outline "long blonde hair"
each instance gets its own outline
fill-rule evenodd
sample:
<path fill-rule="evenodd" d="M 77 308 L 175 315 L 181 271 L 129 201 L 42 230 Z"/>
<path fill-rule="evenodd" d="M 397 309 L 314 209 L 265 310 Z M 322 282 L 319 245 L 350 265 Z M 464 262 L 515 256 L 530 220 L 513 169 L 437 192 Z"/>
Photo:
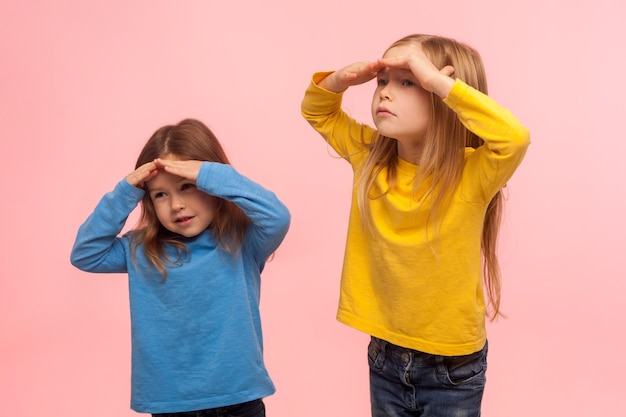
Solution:
<path fill-rule="evenodd" d="M 465 147 L 477 148 L 483 144 L 483 140 L 465 128 L 455 113 L 435 94 L 431 92 L 430 105 L 430 121 L 425 138 L 424 148 L 418 172 L 413 185 L 413 194 L 417 196 L 417 189 L 424 185 L 427 191 L 418 197 L 422 205 L 428 200 L 430 207 L 427 222 L 436 242 L 444 215 L 454 191 L 458 185 L 463 171 Z M 387 50 L 400 45 L 418 45 L 438 69 L 448 65 L 454 66 L 454 76 L 487 95 L 486 75 L 481 57 L 476 50 L 452 39 L 431 35 L 415 34 L 402 38 L 391 45 Z M 369 153 L 359 173 L 357 188 L 357 197 L 359 209 L 367 227 L 371 226 L 368 200 L 383 197 L 395 184 L 397 175 L 398 149 L 396 140 L 380 135 L 367 145 Z M 497 243 L 503 203 L 502 193 L 500 190 L 491 200 L 486 211 L 481 242 L 483 277 L 488 300 L 488 316 L 493 319 L 500 315 L 501 274 L 497 254 Z M 385 190 L 379 195 L 371 195 L 371 189 L 376 177 L 386 168 L 389 190 Z"/>
<path fill-rule="evenodd" d="M 193 119 L 186 119 L 175 125 L 167 125 L 160 128 L 154 133 L 145 145 L 136 162 L 136 168 L 159 157 L 172 156 L 182 160 L 193 160 L 215 162 L 226 164 L 230 163 L 219 141 L 210 129 L 200 121 Z M 170 232 L 162 226 L 158 219 L 151 199 L 146 192 L 141 202 L 141 214 L 138 227 L 132 232 L 132 254 L 134 258 L 138 246 L 142 246 L 147 258 L 165 280 L 167 276 L 167 264 L 173 265 L 180 264 L 189 255 L 186 245 L 179 235 Z M 245 232 L 250 220 L 236 204 L 220 199 L 214 220 L 210 224 L 209 229 L 216 239 L 219 247 L 228 253 L 235 254 L 243 243 Z M 172 259 L 166 256 L 165 245 L 172 245 L 177 250 L 177 259 Z"/>

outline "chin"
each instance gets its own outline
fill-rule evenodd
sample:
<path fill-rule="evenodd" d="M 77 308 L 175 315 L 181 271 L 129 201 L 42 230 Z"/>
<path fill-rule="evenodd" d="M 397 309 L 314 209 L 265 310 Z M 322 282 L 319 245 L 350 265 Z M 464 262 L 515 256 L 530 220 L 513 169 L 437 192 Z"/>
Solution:
<path fill-rule="evenodd" d="M 181 233 L 181 235 L 187 238 L 192 238 L 197 236 L 202 233 L 200 232 L 189 232 L 185 233 Z"/>

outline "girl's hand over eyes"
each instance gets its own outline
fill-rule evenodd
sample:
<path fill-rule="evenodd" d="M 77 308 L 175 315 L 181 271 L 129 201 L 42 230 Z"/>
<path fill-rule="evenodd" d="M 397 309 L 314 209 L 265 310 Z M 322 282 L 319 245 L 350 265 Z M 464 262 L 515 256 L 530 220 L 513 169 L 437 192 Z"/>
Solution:
<path fill-rule="evenodd" d="M 162 159 L 160 158 L 155 160 L 155 162 L 159 168 L 161 168 L 166 172 L 195 182 L 198 176 L 202 161 L 190 160 L 174 160 Z"/>
<path fill-rule="evenodd" d="M 153 160 L 139 167 L 134 171 L 127 175 L 126 179 L 128 183 L 134 186 L 139 188 L 143 188 L 146 181 L 148 181 L 153 178 L 158 174 L 158 168 L 157 164 Z"/>

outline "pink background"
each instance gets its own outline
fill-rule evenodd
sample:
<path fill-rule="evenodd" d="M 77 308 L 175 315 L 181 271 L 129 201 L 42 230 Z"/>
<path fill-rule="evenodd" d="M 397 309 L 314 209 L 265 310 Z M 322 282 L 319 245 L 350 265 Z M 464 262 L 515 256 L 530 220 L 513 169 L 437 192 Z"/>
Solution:
<path fill-rule="evenodd" d="M 312 72 L 336 68 L 358 60 L 376 59 L 396 39 L 413 32 L 439 33 L 466 41 L 480 50 L 487 66 L 491 95 L 514 112 L 531 129 L 533 142 L 523 164 L 510 184 L 501 251 L 505 279 L 503 307 L 509 318 L 489 325 L 490 365 L 484 404 L 485 416 L 621 416 L 623 412 L 626 365 L 623 352 L 626 310 L 624 138 L 624 12 L 618 0 L 556 1 L 451 0 L 447 2 L 322 0 L 309 4 L 297 1 L 41 1 L 3 0 L 0 4 L 0 120 L 3 160 L 0 166 L 1 217 L 4 229 L 0 286 L 0 416 L 133 416 L 129 408 L 130 343 L 126 278 L 122 275 L 90 275 L 72 268 L 67 258 L 77 229 L 101 197 L 132 169 L 140 148 L 156 128 L 189 116 L 204 120 L 221 139 L 236 168 L 275 191 L 289 207 L 294 218 L 289 235 L 264 274 L 262 312 L 264 320 L 267 364 L 279 391 L 266 400 L 269 417 L 367 416 L 369 412 L 366 336 L 334 321 L 352 175 L 347 164 L 333 158 L 322 140 L 299 115 L 299 104 Z M 354 116 L 368 122 L 373 83 L 352 89 L 344 102 Z"/>

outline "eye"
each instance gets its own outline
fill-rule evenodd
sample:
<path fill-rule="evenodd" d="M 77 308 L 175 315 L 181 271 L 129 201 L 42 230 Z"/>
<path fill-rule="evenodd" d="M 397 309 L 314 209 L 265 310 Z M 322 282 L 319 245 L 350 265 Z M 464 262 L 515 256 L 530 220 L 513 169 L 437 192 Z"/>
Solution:
<path fill-rule="evenodd" d="M 404 86 L 408 86 L 408 87 L 416 85 L 415 82 L 414 82 L 411 80 L 405 79 L 407 80 L 403 80 L 402 85 Z"/>
<path fill-rule="evenodd" d="M 195 188 L 195 185 L 191 183 L 185 183 L 181 185 L 181 190 L 187 190 L 185 189 Z"/>
<path fill-rule="evenodd" d="M 152 199 L 155 200 L 160 198 L 165 197 L 166 194 L 163 192 L 158 192 L 153 194 Z"/>
<path fill-rule="evenodd" d="M 380 78 L 376 80 L 378 81 L 377 82 L 378 86 L 384 87 L 385 86 L 388 84 L 388 80 L 384 79 L 385 78 Z"/>

